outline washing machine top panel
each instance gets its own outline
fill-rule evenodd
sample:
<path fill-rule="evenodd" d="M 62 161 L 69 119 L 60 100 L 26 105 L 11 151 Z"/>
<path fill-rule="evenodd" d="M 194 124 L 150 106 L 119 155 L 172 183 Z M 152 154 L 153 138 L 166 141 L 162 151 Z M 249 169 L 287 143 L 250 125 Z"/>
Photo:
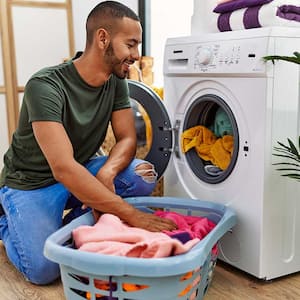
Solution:
<path fill-rule="evenodd" d="M 196 43 L 201 42 L 220 41 L 244 39 L 253 39 L 261 37 L 268 37 L 266 38 L 275 37 L 283 37 L 300 38 L 300 28 L 290 27 L 264 27 L 260 28 L 256 28 L 244 30 L 230 31 L 225 32 L 211 33 L 196 35 L 168 38 L 166 42 L 167 45 L 177 44 Z"/>
<path fill-rule="evenodd" d="M 293 28 L 261 28 L 232 32 L 227 32 L 175 38 L 168 39 L 166 43 L 164 57 L 164 77 L 183 75 L 204 76 L 209 76 L 220 77 L 224 76 L 241 77 L 270 77 L 274 75 L 271 70 L 265 62 L 263 57 L 269 55 L 291 55 L 299 48 L 300 40 L 300 30 Z M 286 39 L 295 41 L 289 47 L 285 46 Z"/>

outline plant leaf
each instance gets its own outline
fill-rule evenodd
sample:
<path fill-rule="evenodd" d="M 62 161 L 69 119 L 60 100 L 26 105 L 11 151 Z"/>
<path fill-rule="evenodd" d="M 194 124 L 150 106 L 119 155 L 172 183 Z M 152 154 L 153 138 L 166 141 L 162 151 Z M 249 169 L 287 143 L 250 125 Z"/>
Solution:
<path fill-rule="evenodd" d="M 300 169 L 292 168 L 278 168 L 275 170 L 282 171 L 290 171 L 288 172 L 292 171 L 299 172 L 300 170 Z"/>
<path fill-rule="evenodd" d="M 300 56 L 298 52 L 296 52 L 292 53 L 296 56 L 288 56 L 274 55 L 266 56 L 262 58 L 266 61 L 271 60 L 273 63 L 274 65 L 274 60 L 281 60 L 290 62 L 298 64 L 300 64 Z"/>
<path fill-rule="evenodd" d="M 284 173 L 280 175 L 286 177 L 300 181 L 300 156 L 299 151 L 295 145 L 290 138 L 287 138 L 288 144 L 289 145 L 285 145 L 284 143 L 277 141 L 277 142 L 279 146 L 274 146 L 273 148 L 276 153 L 273 153 L 274 156 L 282 158 L 283 158 L 290 161 L 277 162 L 272 164 L 278 167 L 276 170 Z M 298 147 L 300 150 L 300 135 L 298 138 Z M 299 54 L 299 59 L 300 57 L 300 53 L 296 53 Z"/>
<path fill-rule="evenodd" d="M 296 57 L 300 59 L 300 53 L 296 51 L 296 52 L 293 53 Z"/>
<path fill-rule="evenodd" d="M 284 144 L 278 141 L 276 142 L 282 147 L 288 150 L 290 150 L 290 148 Z"/>
<path fill-rule="evenodd" d="M 291 179 L 296 179 L 300 180 L 300 175 L 298 174 L 282 174 L 281 176 L 286 177 L 293 178 Z"/>
<path fill-rule="evenodd" d="M 277 154 L 273 154 L 273 155 L 278 157 L 282 157 L 286 159 L 290 159 L 295 161 L 298 162 L 299 162 L 299 159 L 294 157 L 295 156 L 289 155 L 283 155 Z"/>
<path fill-rule="evenodd" d="M 277 166 L 281 165 L 292 166 L 299 167 L 300 169 L 300 164 L 290 163 L 281 162 L 279 163 L 274 163 L 271 165 L 279 165 Z"/>
<path fill-rule="evenodd" d="M 291 152 L 299 158 L 299 154 L 296 147 L 290 139 L 288 137 L 288 141 L 290 146 Z"/>
<path fill-rule="evenodd" d="M 280 163 L 275 163 L 271 165 L 286 167 L 294 168 L 297 167 L 295 168 L 300 168 L 300 164 L 288 163 L 278 162 Z"/>

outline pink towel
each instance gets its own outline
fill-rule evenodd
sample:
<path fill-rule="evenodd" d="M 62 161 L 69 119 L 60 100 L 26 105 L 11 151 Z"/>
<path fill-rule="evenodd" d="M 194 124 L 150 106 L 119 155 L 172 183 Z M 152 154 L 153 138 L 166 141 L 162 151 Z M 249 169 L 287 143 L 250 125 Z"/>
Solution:
<path fill-rule="evenodd" d="M 189 233 L 192 238 L 197 238 L 202 239 L 215 227 L 215 223 L 214 223 L 207 218 L 206 217 L 192 216 L 187 216 L 174 212 L 157 211 L 156 210 L 155 215 L 173 220 L 176 224 L 178 229 L 170 232 L 164 232 L 170 235 L 172 235 L 176 233 L 187 232 Z"/>
<path fill-rule="evenodd" d="M 186 216 L 175 212 L 157 211 L 156 210 L 155 214 L 160 217 L 167 218 L 173 220 L 176 224 L 178 229 L 170 232 L 166 231 L 165 233 L 172 237 L 173 236 L 184 233 L 188 233 L 192 239 L 197 238 L 201 240 L 217 225 L 205 217 L 193 216 Z M 218 253 L 217 246 L 215 245 L 212 250 L 215 255 Z"/>
<path fill-rule="evenodd" d="M 73 230 L 73 236 L 75 243 L 75 245 L 79 250 L 114 255 L 133 257 L 151 258 L 166 257 L 174 255 L 182 254 L 190 250 L 193 246 L 199 242 L 199 238 L 194 238 L 186 243 L 184 244 L 177 240 L 172 238 L 165 233 L 157 232 L 152 232 L 142 229 L 134 227 L 130 227 L 122 222 L 118 217 L 111 214 L 103 214 L 94 226 L 83 225 Z"/>

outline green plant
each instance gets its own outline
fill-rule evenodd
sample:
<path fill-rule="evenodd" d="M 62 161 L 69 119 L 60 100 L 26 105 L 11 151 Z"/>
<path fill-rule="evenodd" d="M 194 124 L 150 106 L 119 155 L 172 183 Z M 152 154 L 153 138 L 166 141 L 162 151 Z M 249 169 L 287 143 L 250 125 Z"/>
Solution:
<path fill-rule="evenodd" d="M 273 155 L 279 157 L 287 159 L 289 161 L 274 163 L 273 165 L 281 166 L 281 168 L 277 168 L 276 170 L 283 172 L 285 172 L 280 176 L 283 176 L 291 178 L 300 181 L 300 136 L 298 139 L 298 150 L 297 148 L 292 141 L 288 138 L 287 140 L 289 145 L 286 145 L 280 142 L 276 142 L 280 145 L 276 147 L 274 147 L 274 151 L 277 153 L 273 153 Z"/>
<path fill-rule="evenodd" d="M 273 148 L 276 153 L 273 153 L 273 155 L 279 157 L 287 159 L 285 162 L 280 162 L 272 164 L 274 165 L 281 166 L 281 168 L 277 168 L 278 171 L 285 172 L 281 176 L 288 177 L 300 181 L 300 137 L 298 139 L 298 149 L 291 140 L 287 138 L 289 146 L 277 141 L 279 146 Z M 266 61 L 272 61 L 273 65 L 275 62 L 275 60 L 282 60 L 298 64 L 300 64 L 300 52 L 293 52 L 294 56 L 287 56 L 273 55 L 262 57 Z"/>
<path fill-rule="evenodd" d="M 300 64 L 300 53 L 298 52 L 293 52 L 294 56 L 288 56 L 272 55 L 263 57 L 264 60 L 267 61 L 271 60 L 274 63 L 275 60 L 282 60 L 295 63 L 298 64 Z"/>

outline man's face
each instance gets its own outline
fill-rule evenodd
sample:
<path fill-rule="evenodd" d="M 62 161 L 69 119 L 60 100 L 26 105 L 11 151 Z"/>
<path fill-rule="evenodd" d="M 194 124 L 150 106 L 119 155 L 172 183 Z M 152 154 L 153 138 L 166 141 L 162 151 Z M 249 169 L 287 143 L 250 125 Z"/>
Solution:
<path fill-rule="evenodd" d="M 140 23 L 128 18 L 124 18 L 115 26 L 119 26 L 120 30 L 114 34 L 106 50 L 105 55 L 105 59 L 106 63 L 111 70 L 111 72 L 121 79 L 126 78 L 127 74 L 128 74 L 130 65 L 139 59 L 139 52 L 138 47 L 141 42 L 142 38 L 142 31 Z"/>

